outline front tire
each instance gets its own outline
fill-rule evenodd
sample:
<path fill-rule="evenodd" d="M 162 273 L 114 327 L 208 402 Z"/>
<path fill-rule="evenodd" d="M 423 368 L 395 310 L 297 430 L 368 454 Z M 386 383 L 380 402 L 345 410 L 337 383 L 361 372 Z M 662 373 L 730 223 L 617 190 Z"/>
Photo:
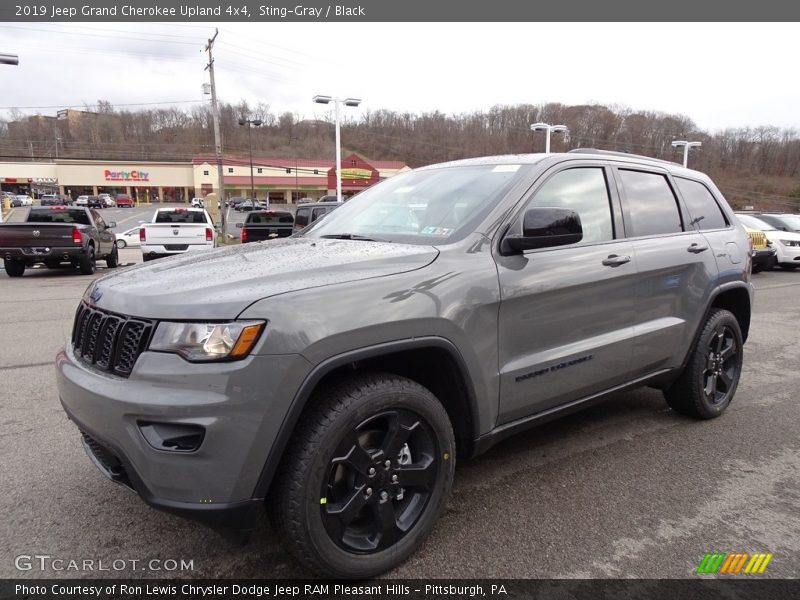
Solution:
<path fill-rule="evenodd" d="M 80 272 L 85 275 L 91 275 L 95 273 L 96 267 L 96 257 L 94 247 L 90 245 L 87 249 L 86 254 L 81 258 L 79 266 L 80 268 Z"/>
<path fill-rule="evenodd" d="M 384 572 L 402 563 L 417 549 L 430 532 L 445 507 L 451 490 L 455 461 L 455 440 L 447 413 L 433 394 L 418 383 L 403 377 L 382 373 L 366 373 L 330 386 L 312 400 L 313 406 L 305 415 L 285 455 L 274 488 L 273 522 L 290 551 L 307 567 L 323 576 L 343 578 L 368 578 Z"/>
<path fill-rule="evenodd" d="M 703 419 L 711 419 L 721 415 L 733 399 L 740 377 L 743 361 L 743 339 L 739 323 L 733 314 L 726 310 L 716 308 L 711 311 L 684 370 L 676 381 L 664 393 L 667 402 L 672 409 L 682 414 Z"/>
<path fill-rule="evenodd" d="M 106 258 L 106 264 L 108 268 L 115 268 L 119 265 L 118 248 L 115 244 L 112 251 Z"/>

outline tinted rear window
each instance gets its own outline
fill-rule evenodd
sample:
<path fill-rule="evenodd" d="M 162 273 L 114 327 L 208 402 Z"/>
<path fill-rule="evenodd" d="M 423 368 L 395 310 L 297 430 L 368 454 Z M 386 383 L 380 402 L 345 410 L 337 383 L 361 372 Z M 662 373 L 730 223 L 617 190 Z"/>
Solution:
<path fill-rule="evenodd" d="M 676 183 L 685 202 L 693 223 L 701 230 L 720 229 L 728 226 L 728 222 L 712 194 L 702 183 L 682 178 L 675 178 Z"/>
<path fill-rule="evenodd" d="M 156 216 L 156 223 L 186 223 L 205 224 L 206 222 L 205 216 L 202 212 L 196 211 L 190 211 L 183 209 L 177 209 L 174 211 L 159 211 Z"/>
<path fill-rule="evenodd" d="M 620 169 L 619 173 L 624 187 L 633 232 L 628 235 L 637 236 L 643 236 L 683 232 L 682 222 L 675 195 L 666 177 L 659 173 L 655 173 Z"/>
<path fill-rule="evenodd" d="M 246 222 L 248 224 L 262 224 L 271 225 L 288 224 L 290 225 L 294 223 L 294 219 L 291 213 L 279 213 L 250 213 Z"/>
<path fill-rule="evenodd" d="M 36 223 L 61 223 L 91 225 L 88 216 L 84 210 L 31 210 L 27 218 L 27 222 Z"/>

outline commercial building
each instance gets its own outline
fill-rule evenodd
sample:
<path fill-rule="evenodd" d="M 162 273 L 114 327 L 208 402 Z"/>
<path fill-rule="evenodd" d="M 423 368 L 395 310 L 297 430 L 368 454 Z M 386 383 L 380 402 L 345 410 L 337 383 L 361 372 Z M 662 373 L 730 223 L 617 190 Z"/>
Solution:
<path fill-rule="evenodd" d="M 101 161 L 93 160 L 56 159 L 50 162 L 0 162 L 0 189 L 14 193 L 38 196 L 44 193 L 58 192 L 76 198 L 80 195 L 96 195 L 100 193 L 127 193 L 141 202 L 165 201 L 188 202 L 193 196 L 203 197 L 215 188 L 218 180 L 216 160 L 213 156 L 196 156 L 191 162 Z M 251 184 L 257 198 L 277 203 L 291 203 L 302 197 L 316 198 L 336 192 L 335 161 L 318 159 L 253 157 L 252 181 L 249 157 L 225 157 L 223 164 L 224 194 L 226 198 L 237 196 L 251 197 Z M 371 161 L 355 154 L 342 158 L 342 189 L 344 195 L 351 195 L 379 181 L 410 169 L 405 163 L 397 161 Z"/>

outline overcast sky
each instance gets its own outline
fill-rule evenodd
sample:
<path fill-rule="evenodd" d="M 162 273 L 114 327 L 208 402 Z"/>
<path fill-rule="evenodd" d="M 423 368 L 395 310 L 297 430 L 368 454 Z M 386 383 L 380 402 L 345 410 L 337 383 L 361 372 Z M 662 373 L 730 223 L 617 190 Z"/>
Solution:
<path fill-rule="evenodd" d="M 281 23 L 244 24 L 223 23 L 215 47 L 217 88 L 222 101 L 270 104 L 274 112 L 292 111 L 307 119 L 326 114 L 324 106 L 311 104 L 313 94 L 361 97 L 363 109 L 346 109 L 354 117 L 362 110 L 431 111 L 458 113 L 520 103 L 615 104 L 637 109 L 685 114 L 708 132 L 731 127 L 773 125 L 800 129 L 800 80 L 795 73 L 800 24 L 585 24 Z M 204 43 L 214 32 L 214 24 L 112 23 L 106 24 L 0 23 L 0 51 L 19 54 L 20 66 L 0 66 L 0 107 L 22 106 L 27 113 L 55 114 L 56 107 L 90 105 L 103 98 L 120 107 L 126 104 L 201 100 L 201 84 L 206 81 Z"/>

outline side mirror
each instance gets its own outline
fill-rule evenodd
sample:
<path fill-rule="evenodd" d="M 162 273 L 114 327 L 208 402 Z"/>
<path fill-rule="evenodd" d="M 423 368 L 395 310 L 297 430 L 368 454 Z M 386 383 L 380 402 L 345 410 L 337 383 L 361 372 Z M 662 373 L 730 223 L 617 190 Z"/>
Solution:
<path fill-rule="evenodd" d="M 508 234 L 503 241 L 503 246 L 507 249 L 519 252 L 527 250 L 568 245 L 580 242 L 583 237 L 582 227 L 579 214 L 569 209 L 553 207 L 535 207 L 527 210 L 523 218 L 522 234 Z"/>
<path fill-rule="evenodd" d="M 238 222 L 237 224 L 236 222 L 236 227 L 240 229 L 244 227 L 243 226 L 244 224 L 240 222 Z"/>
<path fill-rule="evenodd" d="M 116 228 L 117 226 L 116 222 L 112 221 L 106 224 L 108 229 Z"/>

